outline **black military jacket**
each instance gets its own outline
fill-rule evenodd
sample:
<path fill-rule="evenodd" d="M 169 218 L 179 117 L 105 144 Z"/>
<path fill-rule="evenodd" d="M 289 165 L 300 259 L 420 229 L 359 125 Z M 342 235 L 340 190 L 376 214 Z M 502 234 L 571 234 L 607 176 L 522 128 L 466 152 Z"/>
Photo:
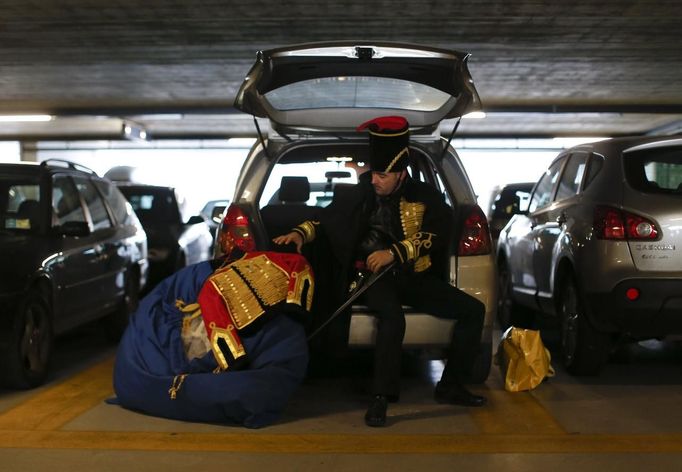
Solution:
<path fill-rule="evenodd" d="M 314 325 L 319 325 L 346 300 L 351 277 L 355 274 L 354 267 L 358 245 L 369 228 L 369 220 L 376 197 L 371 182 L 371 172 L 361 175 L 358 185 L 337 188 L 332 203 L 321 211 L 318 220 L 305 221 L 294 229 L 302 235 L 306 243 L 315 242 L 304 246 L 304 253 L 314 269 L 316 281 L 316 295 L 313 303 Z M 392 199 L 400 218 L 400 239 L 392 242 L 389 247 L 404 271 L 422 273 L 434 271 L 443 271 L 447 263 L 447 246 L 450 236 L 452 214 L 442 195 L 434 187 L 408 177 L 399 190 L 400 198 Z M 349 316 L 342 316 L 328 335 L 347 336 Z M 328 340 L 324 343 L 344 346 L 344 339 Z"/>

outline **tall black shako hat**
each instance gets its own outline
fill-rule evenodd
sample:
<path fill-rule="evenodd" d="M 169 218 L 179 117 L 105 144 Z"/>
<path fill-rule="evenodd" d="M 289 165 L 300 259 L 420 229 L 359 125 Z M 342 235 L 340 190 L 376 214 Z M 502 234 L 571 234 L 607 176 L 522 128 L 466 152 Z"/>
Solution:
<path fill-rule="evenodd" d="M 409 124 L 406 119 L 400 116 L 386 116 L 374 118 L 360 125 L 357 129 L 357 131 L 369 130 L 370 159 L 370 171 L 383 172 L 398 172 L 403 170 L 407 167 L 409 159 Z"/>

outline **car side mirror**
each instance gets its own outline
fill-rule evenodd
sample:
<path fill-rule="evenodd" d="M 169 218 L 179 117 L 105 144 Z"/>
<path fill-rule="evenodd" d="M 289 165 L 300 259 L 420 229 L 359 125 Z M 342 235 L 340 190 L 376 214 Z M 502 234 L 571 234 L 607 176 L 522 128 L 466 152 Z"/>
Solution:
<path fill-rule="evenodd" d="M 187 222 L 188 225 L 193 225 L 197 224 L 202 223 L 205 221 L 203 217 L 199 215 L 193 215 L 195 216 L 191 216 Z"/>
<path fill-rule="evenodd" d="M 56 231 L 60 234 L 65 236 L 76 237 L 82 237 L 90 235 L 91 231 L 88 223 L 81 221 L 70 221 L 56 227 Z"/>
<path fill-rule="evenodd" d="M 226 207 L 221 205 L 220 206 L 216 206 L 213 208 L 211 217 L 214 222 L 219 224 L 222 218 L 222 215 Z"/>

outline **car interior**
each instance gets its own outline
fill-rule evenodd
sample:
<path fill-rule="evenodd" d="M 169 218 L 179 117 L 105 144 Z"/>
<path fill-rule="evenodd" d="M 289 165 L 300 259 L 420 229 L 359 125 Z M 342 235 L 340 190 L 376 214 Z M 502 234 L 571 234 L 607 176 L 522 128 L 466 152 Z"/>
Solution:
<path fill-rule="evenodd" d="M 314 219 L 322 207 L 326 206 L 332 199 L 335 191 L 349 186 L 357 180 L 351 176 L 362 168 L 357 165 L 368 158 L 365 144 L 344 144 L 339 145 L 309 146 L 296 149 L 281 156 L 275 167 L 303 169 L 296 164 L 318 167 L 325 161 L 331 161 L 326 156 L 333 153 L 332 159 L 342 158 L 344 166 L 339 165 L 338 170 L 324 172 L 326 182 L 316 182 L 322 178 L 311 181 L 299 172 L 295 175 L 284 175 L 279 182 L 279 188 L 273 191 L 272 182 L 268 182 L 261 199 L 260 215 L 269 241 L 275 237 L 287 233 L 298 224 L 308 219 Z M 414 178 L 437 188 L 443 194 L 447 204 L 452 207 L 452 200 L 441 179 L 428 158 L 425 155 L 423 159 L 414 159 L 407 172 Z M 449 268 L 447 263 L 443 262 L 442 266 L 436 269 L 446 280 L 449 276 Z M 271 245 L 270 250 L 286 251 L 295 249 Z M 446 237 L 451 242 L 456 235 L 451 231 Z M 447 244 L 451 251 L 457 251 L 455 245 Z M 415 155 L 420 155 L 422 151 L 415 149 Z M 271 181 L 276 172 L 272 171 L 270 175 Z M 448 256 L 438 260 L 449 261 Z M 315 193 L 315 198 L 310 197 Z"/>
<path fill-rule="evenodd" d="M 39 229 L 40 225 L 40 204 L 37 200 L 28 199 L 23 201 L 22 201 L 18 208 L 17 213 L 17 220 L 27 220 L 29 223 L 29 229 Z"/>
<path fill-rule="evenodd" d="M 261 209 L 261 215 L 267 233 L 270 239 L 289 232 L 293 227 L 306 220 L 315 219 L 320 207 L 305 205 L 310 197 L 310 184 L 307 177 L 303 176 L 285 176 L 281 178 L 281 183 L 278 193 L 279 203 L 270 203 Z"/>

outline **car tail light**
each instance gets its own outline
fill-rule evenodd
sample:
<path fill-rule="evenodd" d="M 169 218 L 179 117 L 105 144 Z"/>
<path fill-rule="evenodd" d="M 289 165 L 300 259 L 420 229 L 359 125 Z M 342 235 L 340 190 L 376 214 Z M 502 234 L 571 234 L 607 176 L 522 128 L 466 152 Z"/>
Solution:
<path fill-rule="evenodd" d="M 598 239 L 617 240 L 653 240 L 657 238 L 659 232 L 655 224 L 650 220 L 642 216 L 616 208 L 607 206 L 597 206 L 595 210 L 594 221 L 595 232 Z"/>
<path fill-rule="evenodd" d="M 241 208 L 231 203 L 226 213 L 221 228 L 219 239 L 220 246 L 223 254 L 229 254 L 235 246 L 245 252 L 255 250 L 255 243 L 248 218 Z"/>
<path fill-rule="evenodd" d="M 487 221 L 485 215 L 479 206 L 475 205 L 471 209 L 464 222 L 458 248 L 458 255 L 463 256 L 484 255 L 490 253 L 492 246 L 490 234 Z"/>

